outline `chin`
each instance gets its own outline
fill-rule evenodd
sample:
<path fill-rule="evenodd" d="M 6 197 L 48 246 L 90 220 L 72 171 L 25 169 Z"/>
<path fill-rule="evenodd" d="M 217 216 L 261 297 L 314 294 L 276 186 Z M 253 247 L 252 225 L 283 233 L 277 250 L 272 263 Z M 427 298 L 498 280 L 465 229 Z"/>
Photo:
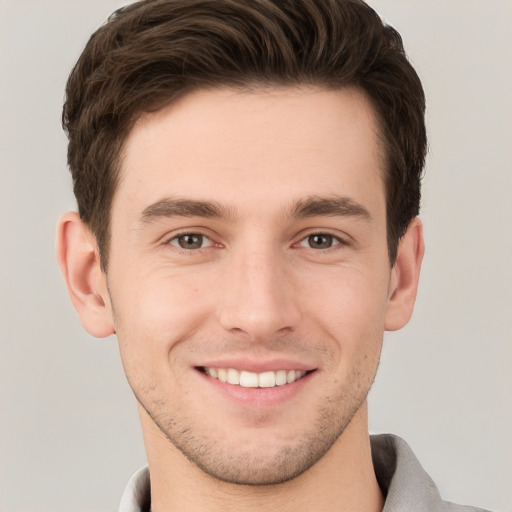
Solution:
<path fill-rule="evenodd" d="M 265 431 L 264 427 L 252 437 L 249 432 L 236 437 L 232 432 L 221 434 L 214 428 L 201 432 L 183 424 L 178 429 L 176 423 L 158 427 L 165 436 L 184 456 L 204 473 L 217 480 L 235 485 L 254 486 L 277 485 L 297 478 L 318 462 L 335 444 L 342 435 L 359 408 L 355 408 L 352 414 L 339 416 L 333 414 L 333 410 L 324 410 L 319 413 L 316 421 L 309 425 L 309 430 L 297 430 L 283 437 L 274 427 Z"/>
<path fill-rule="evenodd" d="M 316 449 L 307 442 L 297 446 L 283 446 L 270 454 L 268 450 L 246 451 L 235 453 L 204 453 L 200 455 L 196 453 L 184 453 L 187 458 L 206 474 L 217 480 L 234 485 L 253 486 L 278 485 L 297 478 L 312 466 L 324 455 L 328 448 Z"/>

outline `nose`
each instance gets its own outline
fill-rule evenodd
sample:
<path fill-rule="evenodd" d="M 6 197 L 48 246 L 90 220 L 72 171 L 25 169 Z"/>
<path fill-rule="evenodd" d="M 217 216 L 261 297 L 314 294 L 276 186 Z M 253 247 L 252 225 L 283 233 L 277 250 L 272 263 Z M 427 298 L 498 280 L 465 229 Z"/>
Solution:
<path fill-rule="evenodd" d="M 225 330 L 238 335 L 242 334 L 252 341 L 263 342 L 287 331 L 291 332 L 295 330 L 300 320 L 300 312 L 292 275 L 291 262 L 271 249 L 263 250 L 244 251 L 239 254 L 233 254 L 230 260 L 225 279 L 222 285 L 221 303 L 218 304 L 219 320 Z"/>

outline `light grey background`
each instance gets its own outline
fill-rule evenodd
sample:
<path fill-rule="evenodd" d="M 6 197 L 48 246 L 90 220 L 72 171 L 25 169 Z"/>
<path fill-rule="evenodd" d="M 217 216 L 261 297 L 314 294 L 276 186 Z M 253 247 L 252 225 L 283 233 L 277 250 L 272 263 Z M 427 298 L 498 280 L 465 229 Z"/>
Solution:
<path fill-rule="evenodd" d="M 448 500 L 512 512 L 512 264 L 512 94 L 512 2 L 508 0 L 374 0 L 374 7 L 402 33 L 409 53 L 422 78 L 428 98 L 428 122 L 431 146 L 424 186 L 423 212 L 427 249 L 416 312 L 411 324 L 401 332 L 387 335 L 380 371 L 370 398 L 372 432 L 394 432 L 407 439 Z M 134 402 L 119 363 L 115 339 L 95 340 L 84 333 L 69 302 L 54 259 L 54 229 L 59 213 L 75 207 L 65 161 L 66 141 L 59 124 L 65 79 L 90 33 L 122 2 L 114 0 L 0 0 L 0 511 L 5 512 L 103 512 L 115 510 L 128 476 L 145 461 Z"/>

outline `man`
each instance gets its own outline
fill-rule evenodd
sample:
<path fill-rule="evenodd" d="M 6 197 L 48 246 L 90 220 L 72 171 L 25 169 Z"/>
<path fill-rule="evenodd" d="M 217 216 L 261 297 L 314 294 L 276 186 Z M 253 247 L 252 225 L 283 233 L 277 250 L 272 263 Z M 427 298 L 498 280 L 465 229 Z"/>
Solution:
<path fill-rule="evenodd" d="M 74 305 L 86 330 L 98 338 L 116 333 L 127 378 L 137 399 L 149 465 L 131 479 L 121 503 L 120 511 L 307 510 L 477 510 L 444 502 L 404 441 L 390 435 L 369 438 L 366 397 L 376 374 L 384 331 L 403 328 L 412 313 L 424 248 L 419 211 L 420 179 L 425 157 L 424 96 L 420 81 L 405 56 L 399 35 L 360 0 L 292 1 L 158 0 L 138 2 L 118 11 L 92 37 L 69 78 L 63 119 L 69 138 L 68 156 L 79 212 L 63 215 L 58 230 L 58 259 Z"/>

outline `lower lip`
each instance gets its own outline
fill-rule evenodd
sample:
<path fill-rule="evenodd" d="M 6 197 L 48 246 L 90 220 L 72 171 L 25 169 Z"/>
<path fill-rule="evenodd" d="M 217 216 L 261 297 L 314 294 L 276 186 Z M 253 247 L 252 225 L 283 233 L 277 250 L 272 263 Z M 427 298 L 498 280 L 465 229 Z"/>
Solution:
<path fill-rule="evenodd" d="M 245 405 L 258 408 L 266 408 L 276 406 L 281 404 L 296 397 L 314 377 L 316 371 L 309 372 L 300 379 L 288 384 L 266 388 L 249 388 L 222 382 L 207 375 L 196 369 L 196 372 L 206 384 L 229 399 L 239 403 L 241 405 Z"/>

